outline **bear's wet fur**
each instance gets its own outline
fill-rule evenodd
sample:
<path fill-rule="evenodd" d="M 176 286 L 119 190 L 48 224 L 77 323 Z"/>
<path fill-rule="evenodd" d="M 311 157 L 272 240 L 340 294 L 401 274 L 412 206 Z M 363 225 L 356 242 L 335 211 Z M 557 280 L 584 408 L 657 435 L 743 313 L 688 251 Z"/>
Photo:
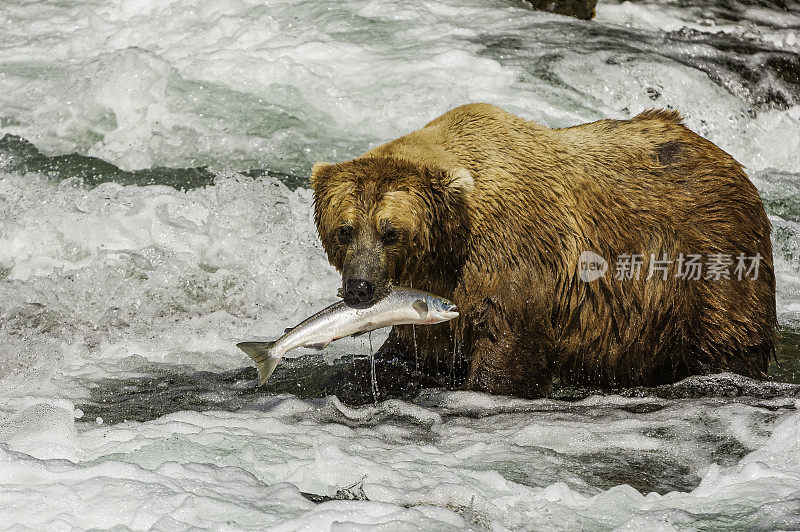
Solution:
<path fill-rule="evenodd" d="M 346 280 L 364 281 L 371 291 L 350 296 L 379 298 L 392 283 L 425 289 L 453 300 L 462 314 L 455 321 L 428 327 L 395 326 L 376 357 L 402 359 L 436 382 L 489 393 L 534 397 L 545 396 L 554 383 L 610 387 L 665 384 L 693 375 L 727 371 L 764 379 L 776 331 L 775 286 L 769 223 L 758 193 L 738 162 L 718 147 L 685 127 L 676 111 L 649 110 L 629 120 L 605 120 L 563 129 L 550 129 L 487 104 L 470 104 L 451 110 L 419 130 L 371 150 L 355 159 L 337 164 L 318 163 L 312 172 L 317 230 L 330 260 Z M 689 279 L 679 271 L 679 258 L 699 254 L 706 268 L 710 256 L 758 257 L 758 269 L 739 279 L 730 265 L 730 278 Z M 612 268 L 597 280 L 586 282 L 580 278 L 579 257 L 583 251 L 592 251 L 608 261 Z M 643 257 L 640 278 L 618 279 L 613 266 L 625 254 Z M 666 276 L 658 270 L 647 280 L 651 256 L 672 261 Z"/>

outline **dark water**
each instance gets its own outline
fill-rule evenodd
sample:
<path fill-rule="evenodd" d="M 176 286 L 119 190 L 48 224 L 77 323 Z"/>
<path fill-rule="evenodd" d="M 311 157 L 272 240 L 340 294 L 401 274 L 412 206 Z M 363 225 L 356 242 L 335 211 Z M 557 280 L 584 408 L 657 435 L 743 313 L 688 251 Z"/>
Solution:
<path fill-rule="evenodd" d="M 768 373 L 771 378 L 776 381 L 796 384 L 800 384 L 800 332 L 793 330 L 785 329 L 780 332 L 779 341 L 776 346 L 776 360 L 770 364 Z"/>
<path fill-rule="evenodd" d="M 245 407 L 257 397 L 290 394 L 305 399 L 323 398 L 333 394 L 349 404 L 371 404 L 373 400 L 369 382 L 370 368 L 369 358 L 361 356 L 344 357 L 331 364 L 325 363 L 318 354 L 284 359 L 268 382 L 261 388 L 256 387 L 256 371 L 253 366 L 222 373 L 192 371 L 190 367 L 151 363 L 148 375 L 127 379 L 111 379 L 86 382 L 91 391 L 91 401 L 78 406 L 90 420 L 101 416 L 106 423 L 126 421 L 145 421 L 182 410 L 235 410 Z M 556 387 L 548 398 L 568 402 L 575 402 L 594 395 L 619 395 L 623 397 L 648 397 L 669 400 L 692 399 L 707 397 L 725 398 L 750 404 L 760 404 L 759 401 L 783 397 L 800 397 L 800 332 L 782 331 L 776 351 L 777 363 L 773 361 L 769 366 L 770 381 L 760 381 L 732 376 L 697 376 L 675 384 L 648 388 L 644 387 L 612 389 Z M 381 399 L 396 397 L 414 401 L 422 390 L 412 382 L 404 389 L 385 390 Z M 642 413 L 633 408 L 632 413 Z"/>
<path fill-rule="evenodd" d="M 98 158 L 75 153 L 64 155 L 49 156 L 44 154 L 28 141 L 15 135 L 7 134 L 0 141 L 0 170 L 8 172 L 31 173 L 42 173 L 48 175 L 55 181 L 77 179 L 89 188 L 108 182 L 124 185 L 162 185 L 184 190 L 213 185 L 216 174 L 205 167 L 189 168 L 177 168 L 159 167 L 130 171 L 122 170 L 113 164 Z M 258 168 L 240 172 L 245 176 L 255 178 L 270 176 L 276 178 L 293 190 L 301 186 L 308 186 L 310 180 L 306 177 Z"/>

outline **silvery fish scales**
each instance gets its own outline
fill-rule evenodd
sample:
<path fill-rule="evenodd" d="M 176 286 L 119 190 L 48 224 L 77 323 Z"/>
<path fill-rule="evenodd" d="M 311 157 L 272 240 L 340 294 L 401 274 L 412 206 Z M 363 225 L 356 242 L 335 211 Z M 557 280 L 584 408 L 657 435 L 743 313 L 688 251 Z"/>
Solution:
<path fill-rule="evenodd" d="M 448 300 L 425 291 L 404 287 L 394 287 L 387 296 L 368 308 L 354 308 L 347 305 L 342 301 L 335 303 L 303 321 L 274 342 L 243 342 L 236 345 L 257 362 L 259 381 L 259 386 L 264 384 L 286 352 L 301 346 L 322 349 L 331 342 L 346 337 L 390 326 L 407 324 L 428 325 L 447 321 L 458 316 L 456 306 Z"/>

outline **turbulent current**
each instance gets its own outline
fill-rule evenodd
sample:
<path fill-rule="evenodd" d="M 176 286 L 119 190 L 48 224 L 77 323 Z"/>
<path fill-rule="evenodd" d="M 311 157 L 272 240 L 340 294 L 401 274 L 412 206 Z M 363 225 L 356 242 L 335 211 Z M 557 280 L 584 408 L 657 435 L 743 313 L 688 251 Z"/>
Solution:
<path fill-rule="evenodd" d="M 0 15 L 0 527 L 164 529 L 462 529 L 800 529 L 800 387 L 800 130 L 800 6 L 783 0 L 621 2 L 600 0 L 595 20 L 583 21 L 530 10 L 517 0 L 337 1 L 191 0 L 2 0 Z M 346 406 L 326 388 L 330 374 L 353 367 L 371 350 L 369 338 L 339 341 L 320 355 L 294 350 L 265 390 L 254 390 L 255 370 L 234 343 L 247 338 L 270 338 L 335 300 L 340 279 L 328 263 L 313 228 L 308 174 L 314 160 L 341 161 L 416 128 L 454 106 L 485 101 L 555 128 L 603 118 L 626 118 L 652 107 L 677 108 L 689 126 L 740 160 L 761 193 L 773 227 L 781 340 L 770 383 L 726 375 L 704 377 L 654 389 L 593 390 L 560 388 L 549 400 L 527 401 L 436 389 L 363 407 Z"/>

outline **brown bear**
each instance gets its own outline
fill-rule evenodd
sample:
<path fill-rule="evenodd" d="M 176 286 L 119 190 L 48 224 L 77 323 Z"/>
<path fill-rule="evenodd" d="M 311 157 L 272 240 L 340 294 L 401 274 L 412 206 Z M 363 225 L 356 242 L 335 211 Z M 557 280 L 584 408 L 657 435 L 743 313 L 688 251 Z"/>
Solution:
<path fill-rule="evenodd" d="M 403 357 L 433 376 L 448 372 L 450 383 L 472 390 L 529 397 L 545 396 L 554 383 L 611 387 L 670 383 L 690 375 L 727 371 L 764 379 L 776 332 L 775 287 L 769 223 L 758 193 L 739 163 L 717 146 L 687 129 L 676 111 L 649 110 L 629 120 L 605 120 L 563 129 L 550 129 L 487 104 L 469 104 L 451 110 L 419 130 L 371 150 L 356 159 L 336 164 L 317 163 L 312 172 L 316 226 L 330 261 L 342 274 L 344 299 L 351 305 L 371 305 L 396 284 L 421 288 L 454 300 L 461 314 L 455 321 L 429 327 L 395 326 L 376 356 Z"/>

